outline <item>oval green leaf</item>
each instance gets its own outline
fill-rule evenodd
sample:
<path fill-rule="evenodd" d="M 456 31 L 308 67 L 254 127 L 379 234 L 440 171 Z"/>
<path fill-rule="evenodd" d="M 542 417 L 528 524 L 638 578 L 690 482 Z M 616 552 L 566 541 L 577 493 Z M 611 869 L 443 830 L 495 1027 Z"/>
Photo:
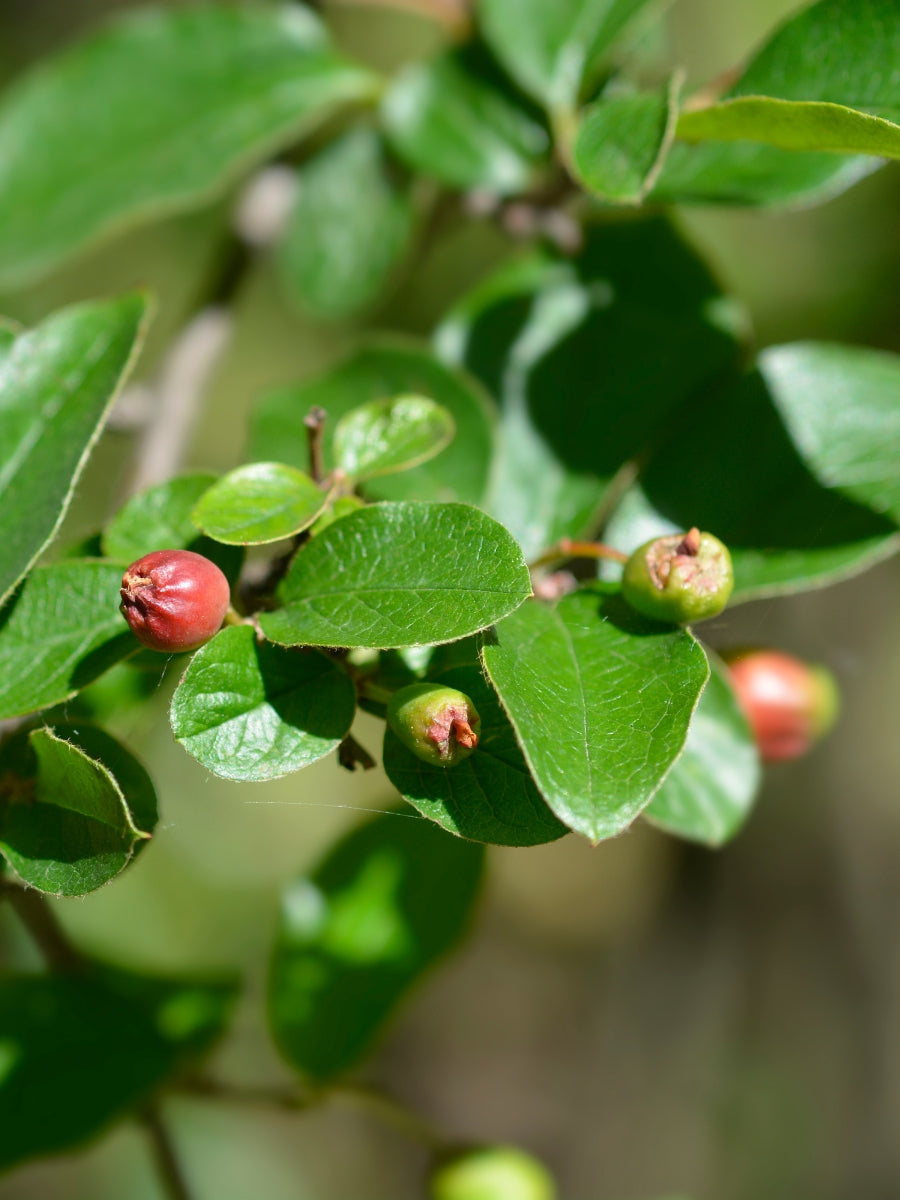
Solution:
<path fill-rule="evenodd" d="M 205 492 L 191 513 L 194 524 L 209 537 L 230 545 L 253 545 L 271 543 L 291 536 L 309 527 L 326 505 L 327 495 L 309 476 L 294 467 L 278 462 L 246 464 L 224 476 Z"/>
<path fill-rule="evenodd" d="M 749 815 L 761 781 L 760 761 L 749 725 L 727 681 L 726 668 L 714 657 L 710 657 L 710 677 L 691 722 L 684 750 L 643 815 L 653 823 L 678 836 L 712 846 L 721 846 L 737 833 Z"/>
<path fill-rule="evenodd" d="M 394 813 L 378 816 L 344 838 L 309 876 L 301 876 L 285 890 L 270 972 L 268 1000 L 270 1023 L 277 1045 L 292 1067 L 322 1082 L 352 1067 L 370 1049 L 381 1028 L 412 985 L 459 940 L 470 919 L 482 877 L 484 848 L 447 835 L 426 820 Z"/>
<path fill-rule="evenodd" d="M 33 330 L 15 336 L 0 359 L 0 423 L 4 432 L 0 446 L 0 604 L 8 595 L 56 533 L 69 506 L 76 483 L 141 344 L 147 321 L 147 297 L 134 293 L 114 301 L 78 305 L 55 314 Z"/>
<path fill-rule="evenodd" d="M 260 615 L 259 623 L 269 640 L 286 645 L 393 648 L 455 640 L 478 631 L 515 609 L 531 592 L 529 572 L 519 548 L 507 530 L 480 511 L 464 504 L 379 503 L 337 520 L 299 551 L 277 593 L 284 608 Z"/>
<path fill-rule="evenodd" d="M 210 201 L 250 167 L 295 140 L 336 105 L 373 93 L 373 77 L 335 53 L 318 18 L 302 6 L 235 6 L 207 3 L 180 9 L 152 7 L 119 20 L 49 60 L 14 84 L 0 107 L 0 279 L 6 285 L 20 284 L 52 269 L 81 246 L 113 230 Z"/>
<path fill-rule="evenodd" d="M 351 479 L 359 481 L 412 468 L 434 457 L 449 445 L 455 434 L 453 418 L 447 410 L 425 396 L 403 395 L 390 399 L 373 401 L 345 415 L 338 423 L 334 432 L 334 454 L 337 466 Z"/>
<path fill-rule="evenodd" d="M 355 713 L 355 690 L 348 676 L 325 655 L 260 644 L 250 626 L 226 628 L 194 655 L 171 703 L 171 723 L 176 739 L 212 773 L 231 780 L 259 781 L 277 778 L 302 769 L 336 749 L 349 730 Z"/>
<path fill-rule="evenodd" d="M 689 632 L 646 622 L 631 612 L 620 598 L 599 588 L 586 588 L 564 598 L 554 609 L 535 602 L 526 604 L 498 625 L 483 647 L 484 665 L 515 730 L 529 768 L 549 807 L 564 824 L 596 843 L 623 831 L 648 805 L 683 748 L 691 717 L 710 670 L 702 649 Z"/>

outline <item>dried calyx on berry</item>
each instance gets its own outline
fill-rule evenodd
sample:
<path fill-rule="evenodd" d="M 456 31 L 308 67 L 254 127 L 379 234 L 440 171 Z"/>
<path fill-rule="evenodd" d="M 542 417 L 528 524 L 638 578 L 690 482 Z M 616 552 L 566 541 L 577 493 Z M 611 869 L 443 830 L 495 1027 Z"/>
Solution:
<path fill-rule="evenodd" d="M 230 586 L 222 571 L 207 558 L 194 552 L 180 549 L 154 551 L 132 563 L 123 575 L 120 609 L 134 634 L 145 647 L 162 652 L 175 653 L 193 650 L 210 640 L 221 627 L 230 605 Z"/>
<path fill-rule="evenodd" d="M 387 722 L 400 741 L 413 753 L 426 762 L 445 767 L 452 766 L 470 754 L 479 743 L 480 717 L 471 700 L 465 693 L 453 688 L 433 683 L 416 683 L 403 688 L 392 695 L 387 708 Z"/>
<path fill-rule="evenodd" d="M 556 1200 L 557 1192 L 554 1180 L 541 1162 L 513 1145 L 491 1145 L 468 1150 L 444 1158 L 431 1174 L 429 1194 L 432 1200 Z"/>
<path fill-rule="evenodd" d="M 793 656 L 771 649 L 738 649 L 721 655 L 729 668 L 729 676 L 738 701 L 748 720 L 763 762 L 785 761 L 802 756 L 834 725 L 839 709 L 839 692 L 832 674 L 824 667 L 807 663 Z"/>
<path fill-rule="evenodd" d="M 668 535 L 650 540 L 634 551 L 626 562 L 622 582 L 622 593 L 627 602 L 641 614 L 653 620 L 684 624 L 715 616 L 724 609 L 733 589 L 734 577 L 730 555 L 725 545 L 715 536 L 693 528 L 687 532 Z"/>

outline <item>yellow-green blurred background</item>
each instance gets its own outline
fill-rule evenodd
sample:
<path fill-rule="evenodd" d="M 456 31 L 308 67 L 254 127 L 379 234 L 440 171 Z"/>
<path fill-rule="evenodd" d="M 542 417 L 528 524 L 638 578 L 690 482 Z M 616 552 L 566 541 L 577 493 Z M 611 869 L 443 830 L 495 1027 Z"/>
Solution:
<path fill-rule="evenodd" d="M 843 683 L 844 713 L 836 732 L 805 762 L 773 768 L 745 833 L 719 854 L 687 847 L 643 825 L 595 850 L 574 836 L 538 850 L 491 850 L 488 887 L 473 935 L 460 952 L 422 985 L 393 1024 L 365 1075 L 416 1107 L 453 1136 L 515 1141 L 542 1155 L 559 1177 L 562 1200 L 649 1200 L 675 1192 L 700 1200 L 894 1200 L 900 1193 L 900 744 L 900 564 L 891 561 L 857 580 L 800 598 L 747 605 L 704 629 L 714 643 L 769 642 L 829 664 Z M 267 1041 L 262 1012 L 263 980 L 281 886 L 370 809 L 391 803 L 391 788 L 378 773 L 349 776 L 329 760 L 280 782 L 245 787 L 214 780 L 171 741 L 163 689 L 152 707 L 120 717 L 114 728 L 150 766 L 159 790 L 163 817 L 152 847 L 121 878 L 94 895 L 55 906 L 67 929 L 84 949 L 148 971 L 240 966 L 249 981 L 232 1033 L 214 1060 L 215 1071 L 234 1081 L 261 1083 L 289 1078 Z M 761 345 L 806 338 L 840 339 L 900 350 L 900 173 L 889 167 L 822 209 L 779 215 L 697 209 L 680 217 L 725 284 L 749 307 Z M 174 1099 L 165 1108 L 197 1200 L 422 1200 L 424 1152 L 366 1114 L 337 1103 L 308 1116 Z M 351 347 L 367 328 L 314 325 L 285 306 L 272 270 L 262 263 L 239 295 L 237 336 L 216 374 L 188 464 L 224 471 L 240 460 L 246 410 L 265 387 L 312 376 Z M 139 372 L 149 379 L 211 270 L 230 208 L 225 204 L 111 242 L 32 291 L 0 296 L 0 312 L 30 323 L 65 302 L 149 283 L 159 296 L 159 312 Z M 0 1196 L 14 1200 L 161 1200 L 141 1130 L 126 1124 L 81 1153 L 27 1166 L 0 1182 Z M 661 61 L 680 61 L 697 84 L 740 60 L 773 23 L 797 6 L 782 0 L 674 0 L 651 49 Z M 367 325 L 426 333 L 445 308 L 509 249 L 489 226 L 474 223 L 433 252 Z M 111 0 L 0 0 L 0 73 L 8 79 L 112 10 L 136 6 Z M 332 24 L 350 49 L 388 67 L 435 44 L 435 30 L 415 18 L 336 6 Z M 80 488 L 66 536 L 89 532 L 122 500 L 131 460 L 131 439 L 113 432 L 100 446 Z M 12 966 L 38 966 L 38 958 L 8 912 L 2 912 L 0 946 Z M 361 722 L 359 740 L 377 750 L 379 726 Z"/>

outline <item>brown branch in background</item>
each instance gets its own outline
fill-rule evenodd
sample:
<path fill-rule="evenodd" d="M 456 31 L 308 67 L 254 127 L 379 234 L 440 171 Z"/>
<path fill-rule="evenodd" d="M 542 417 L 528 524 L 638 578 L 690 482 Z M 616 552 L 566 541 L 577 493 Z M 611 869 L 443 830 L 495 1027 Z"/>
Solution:
<path fill-rule="evenodd" d="M 69 940 L 46 898 L 34 889 L 28 889 L 5 880 L 0 886 L 0 895 L 6 896 L 15 912 L 40 950 L 49 967 L 58 972 L 71 974 L 86 969 L 86 961 Z"/>
<path fill-rule="evenodd" d="M 193 1200 L 184 1173 L 168 1131 L 162 1119 L 158 1106 L 152 1105 L 145 1109 L 140 1116 L 141 1123 L 148 1135 L 154 1159 L 161 1181 L 170 1200 Z"/>

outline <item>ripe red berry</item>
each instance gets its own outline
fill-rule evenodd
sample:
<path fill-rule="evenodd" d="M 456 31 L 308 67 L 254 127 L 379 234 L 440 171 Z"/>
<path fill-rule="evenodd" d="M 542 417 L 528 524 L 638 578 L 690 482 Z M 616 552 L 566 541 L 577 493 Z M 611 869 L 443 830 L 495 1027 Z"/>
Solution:
<path fill-rule="evenodd" d="M 222 571 L 205 556 L 186 550 L 169 549 L 152 552 L 133 563 L 126 571 L 122 580 L 120 608 L 134 634 L 143 645 L 154 650 L 171 653 L 193 650 L 210 640 L 220 628 L 230 605 L 230 586 Z"/>
<path fill-rule="evenodd" d="M 833 725 L 839 706 L 839 697 L 835 680 L 825 668 L 808 664 L 792 656 L 774 650 L 741 650 L 724 655 L 737 698 L 749 721 L 763 762 L 784 761 L 802 756 Z"/>

